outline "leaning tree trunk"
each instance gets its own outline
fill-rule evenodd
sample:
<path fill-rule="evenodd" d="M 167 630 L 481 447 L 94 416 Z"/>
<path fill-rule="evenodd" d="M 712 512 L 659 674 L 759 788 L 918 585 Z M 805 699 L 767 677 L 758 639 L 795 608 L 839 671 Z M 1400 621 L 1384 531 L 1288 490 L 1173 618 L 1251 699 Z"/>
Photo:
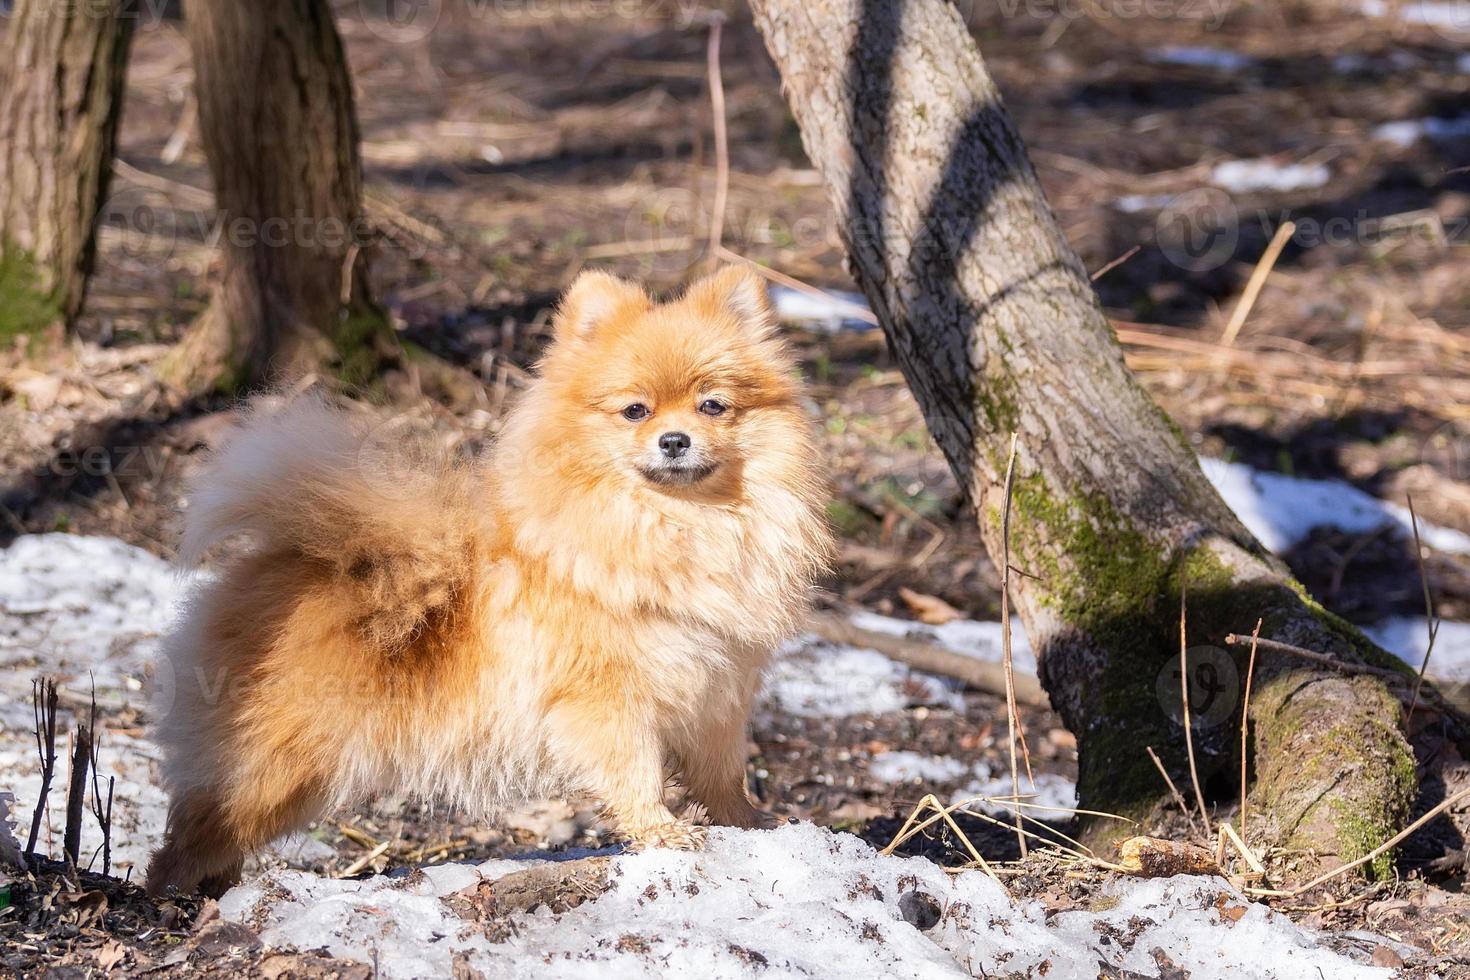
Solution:
<path fill-rule="evenodd" d="M 17 0 L 6 36 L 6 65 L 0 69 L 0 344 L 7 344 L 19 336 L 39 336 L 55 325 L 70 326 L 80 313 L 95 253 L 95 222 L 107 191 L 122 104 L 127 55 L 137 15 L 126 0 L 94 0 L 88 3 Z"/>
<path fill-rule="evenodd" d="M 943 0 L 752 0 L 756 21 L 779 68 L 808 153 L 829 185 L 855 278 L 871 303 L 940 448 L 974 506 L 991 555 L 1001 554 L 1001 512 L 1009 435 L 1020 434 L 1011 541 L 1014 565 L 1027 571 L 1012 590 L 1052 701 L 1079 739 L 1082 805 L 1138 817 L 1158 801 L 1164 788 L 1144 749 L 1151 744 L 1186 781 L 1183 731 L 1158 680 L 1178 664 L 1180 589 L 1188 582 L 1191 647 L 1217 643 L 1265 618 L 1263 635 L 1354 660 L 1388 657 L 1315 604 L 1247 532 L 1205 479 L 1186 440 L 1131 377 L 1083 268 L 1055 222 L 1014 126 L 958 13 Z M 1347 860 L 1384 841 L 1404 818 L 1415 783 L 1414 759 L 1400 731 L 1400 703 L 1379 678 L 1346 675 L 1264 655 L 1251 700 L 1257 797 L 1270 839 Z M 1238 731 L 1229 723 L 1195 729 L 1201 781 L 1225 788 Z M 1239 686 L 1224 693 L 1238 710 Z"/>
<path fill-rule="evenodd" d="M 366 284 L 358 134 L 348 68 L 327 0 L 190 0 L 184 19 L 193 57 L 200 132 L 214 182 L 223 260 L 223 278 L 207 309 L 161 368 L 165 379 L 184 390 L 229 389 L 326 370 L 353 384 L 367 380 L 393 346 L 386 320 L 371 300 Z"/>

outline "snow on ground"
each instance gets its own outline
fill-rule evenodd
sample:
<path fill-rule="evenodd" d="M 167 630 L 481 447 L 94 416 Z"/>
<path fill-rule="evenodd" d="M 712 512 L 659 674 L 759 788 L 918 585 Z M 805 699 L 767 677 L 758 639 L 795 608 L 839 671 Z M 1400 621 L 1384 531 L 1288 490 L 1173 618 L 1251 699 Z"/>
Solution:
<path fill-rule="evenodd" d="M 1317 526 L 1332 526 L 1349 533 L 1366 533 L 1387 524 L 1396 525 L 1400 534 L 1410 533 L 1410 513 L 1406 507 L 1382 501 L 1342 481 L 1307 479 L 1257 470 L 1245 465 L 1201 457 L 1202 468 L 1219 493 L 1257 539 L 1270 550 L 1281 553 L 1303 539 Z M 1419 529 L 1422 542 L 1436 551 L 1470 556 L 1470 535 L 1420 520 Z"/>
<path fill-rule="evenodd" d="M 1325 164 L 1283 164 L 1267 158 L 1224 161 L 1215 165 L 1211 172 L 1211 183 L 1231 193 L 1246 193 L 1256 191 L 1288 191 L 1323 187 L 1331 177 L 1330 171 Z"/>
<path fill-rule="evenodd" d="M 972 766 L 948 756 L 935 756 L 907 751 L 888 751 L 875 754 L 870 760 L 867 769 L 869 776 L 881 782 L 898 785 L 913 783 L 927 784 L 953 782 L 968 774 L 971 778 L 963 789 L 953 794 L 952 802 L 976 800 L 969 808 L 1005 815 L 1013 809 L 997 799 L 1014 795 L 1009 773 L 993 773 L 990 767 L 982 762 Z M 1077 805 L 1076 786 L 1072 781 L 1056 774 L 1041 773 L 1031 782 L 1021 773 L 1019 791 L 1025 802 L 1034 806 L 1073 810 Z M 1045 812 L 1026 807 L 1025 814 L 1037 819 L 1048 819 Z"/>
<path fill-rule="evenodd" d="M 27 831 L 40 786 L 32 707 L 32 678 L 43 672 L 57 679 L 62 717 L 58 724 L 58 756 L 64 758 L 71 717 L 84 716 L 94 680 L 99 705 L 142 708 L 158 637 L 168 627 L 182 585 L 169 563 L 115 539 L 58 534 L 22 536 L 0 554 L 0 788 L 15 793 L 21 836 Z M 163 829 L 166 798 L 156 783 L 157 750 L 140 730 L 105 730 L 99 752 L 102 775 L 115 777 L 113 863 L 117 874 L 138 873 Z M 69 763 L 59 757 L 57 778 L 48 799 L 48 821 L 42 825 L 39 842 L 57 854 L 65 821 L 65 774 Z M 90 817 L 83 828 L 83 852 L 90 854 L 102 841 Z"/>
<path fill-rule="evenodd" d="M 1114 206 L 1125 213 L 1133 214 L 1146 211 L 1161 210 L 1167 207 L 1180 196 L 1174 193 L 1146 195 L 1140 194 L 1125 195 L 1118 198 L 1114 201 Z"/>
<path fill-rule="evenodd" d="M 1246 55 L 1224 49 L 1190 46 L 1170 46 L 1148 52 L 1146 56 L 1148 60 L 1158 63 L 1211 69 L 1229 73 L 1244 71 L 1255 64 L 1254 59 Z"/>
<path fill-rule="evenodd" d="M 861 294 L 842 290 L 824 290 L 827 296 L 818 296 L 806 291 L 774 284 L 769 292 L 778 317 L 782 322 L 798 324 L 827 332 L 835 332 L 842 329 L 857 330 L 877 329 L 862 316 L 869 310 L 866 300 Z"/>
<path fill-rule="evenodd" d="M 868 766 L 868 774 L 879 781 L 892 784 L 946 782 L 959 778 L 970 771 L 970 765 L 947 756 L 935 756 L 900 750 L 876 753 L 870 760 Z"/>
<path fill-rule="evenodd" d="M 1375 139 L 1402 147 L 1409 147 L 1422 138 L 1443 141 L 1459 140 L 1470 138 L 1470 116 L 1451 117 L 1426 117 L 1421 119 L 1396 121 L 1382 124 L 1375 128 L 1372 134 Z"/>
<path fill-rule="evenodd" d="M 1000 623 L 991 621 L 957 620 L 940 625 L 930 625 L 886 616 L 865 610 L 855 610 L 849 618 L 856 627 L 877 633 L 923 639 L 983 661 L 998 663 L 1003 662 L 1003 631 Z M 1012 621 L 1012 662 L 1016 670 L 1034 675 L 1038 669 L 1035 657 L 1023 627 L 1018 618 Z"/>
<path fill-rule="evenodd" d="M 1470 9 L 1461 3 L 1442 0 L 1412 0 L 1400 3 L 1389 3 L 1384 0 L 1363 0 L 1359 8 L 1366 15 L 1376 17 L 1393 16 L 1404 24 L 1429 27 L 1436 30 L 1459 34 L 1470 34 Z"/>
<path fill-rule="evenodd" d="M 612 858 L 611 891 L 560 915 L 544 910 L 513 915 L 509 938 L 496 943 L 452 912 L 444 898 L 523 865 L 506 861 L 428 868 L 421 874 L 379 876 L 361 881 L 328 880 L 299 872 L 273 873 L 230 891 L 220 903 L 224 917 L 258 927 L 268 944 L 294 944 L 373 964 L 384 979 L 450 974 L 457 953 L 470 966 L 495 977 L 697 977 L 954 977 L 1039 974 L 1062 980 L 1096 977 L 1102 964 L 1152 975 L 1159 969 L 1150 951 L 1162 948 L 1177 966 L 1198 976 L 1269 977 L 1278 980 L 1387 978 L 1391 972 L 1364 965 L 1323 947 L 1319 937 L 1262 906 L 1246 902 L 1222 880 L 1198 877 L 1151 880 L 1119 879 L 1094 912 L 1072 911 L 1050 916 L 1040 902 L 1011 902 L 996 882 L 977 870 L 950 876 L 926 860 L 881 856 L 860 839 L 804 824 L 768 831 L 714 830 L 705 852 L 654 851 Z M 910 921 L 925 903 L 911 892 L 932 898 L 941 914 L 926 931 Z M 1120 932 L 1132 941 L 1101 941 Z"/>
<path fill-rule="evenodd" d="M 962 696 L 952 688 L 951 682 L 907 668 L 876 651 L 827 644 L 812 637 L 803 637 L 785 644 L 769 672 L 762 696 L 763 705 L 800 717 L 838 717 L 859 714 L 884 714 L 917 704 L 963 707 Z"/>
<path fill-rule="evenodd" d="M 1449 681 L 1470 684 L 1470 623 L 1445 621 L 1440 624 L 1427 671 L 1428 676 Z M 1428 642 L 1428 632 L 1425 617 L 1394 617 L 1364 629 L 1367 635 L 1385 649 L 1397 655 L 1416 668 L 1421 665 Z"/>
<path fill-rule="evenodd" d="M 544 911 L 516 916 L 511 938 L 495 944 L 442 901 L 445 896 L 523 865 L 502 861 L 343 881 L 299 871 L 269 871 L 226 895 L 225 915 L 263 927 L 266 943 L 295 943 L 374 963 L 384 978 L 448 974 L 455 951 L 495 976 L 745 975 L 763 964 L 770 975 L 931 977 L 1046 968 L 1048 977 L 1095 977 L 1099 960 L 1130 970 L 1154 970 L 1151 949 L 1163 948 L 1177 965 L 1203 976 L 1376 977 L 1389 975 L 1347 960 L 1270 910 L 1252 904 L 1237 922 L 1217 912 L 1216 897 L 1240 901 L 1223 881 L 1200 878 L 1114 882 L 1115 905 L 1051 916 L 1037 903 L 1010 904 L 994 881 L 975 871 L 950 878 L 928 861 L 880 856 L 856 838 L 804 824 L 769 832 L 714 831 L 710 848 L 699 855 L 660 851 L 614 858 L 614 890 L 559 917 Z M 13 792 L 22 826 L 38 791 L 29 705 L 30 677 L 43 670 L 61 680 L 64 714 L 83 709 L 94 676 L 100 701 L 132 727 L 104 734 L 103 769 L 117 777 L 115 867 L 134 876 L 162 833 L 165 800 L 156 783 L 155 752 L 142 730 L 150 660 L 186 583 L 155 557 L 114 540 L 55 534 L 23 537 L 0 555 L 0 792 Z M 945 682 L 904 668 L 873 652 L 805 639 L 783 648 L 765 691 L 764 706 L 812 716 L 892 711 L 917 703 L 957 703 L 960 697 Z M 897 753 L 875 760 L 877 772 L 898 779 L 964 775 L 957 761 Z M 931 628 L 941 641 L 977 655 L 999 656 L 998 624 L 955 623 Z M 914 888 L 933 896 L 944 911 L 940 924 L 924 932 L 905 920 L 899 898 Z M 975 769 L 965 795 L 1008 795 L 1009 776 Z M 1036 787 L 1038 804 L 1067 805 L 1075 792 L 1067 781 L 1041 778 Z M 1118 929 L 1138 935 L 1131 945 L 1098 940 Z M 60 793 L 52 793 L 51 832 L 60 834 Z M 98 833 L 88 826 L 84 848 L 96 846 Z M 862 625 L 894 629 L 873 618 Z"/>

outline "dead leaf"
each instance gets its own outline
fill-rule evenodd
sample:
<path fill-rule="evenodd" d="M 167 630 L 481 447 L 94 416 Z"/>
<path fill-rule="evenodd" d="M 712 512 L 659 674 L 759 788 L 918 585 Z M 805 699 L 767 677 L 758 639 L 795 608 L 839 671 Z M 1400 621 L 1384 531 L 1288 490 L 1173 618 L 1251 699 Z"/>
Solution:
<path fill-rule="evenodd" d="M 899 591 L 900 597 L 919 621 L 928 625 L 942 625 L 963 618 L 964 614 L 940 598 L 901 587 Z"/>
<path fill-rule="evenodd" d="M 105 973 L 110 972 L 114 967 L 118 966 L 127 955 L 128 949 L 117 941 L 111 941 L 104 946 L 97 952 L 97 966 Z"/>

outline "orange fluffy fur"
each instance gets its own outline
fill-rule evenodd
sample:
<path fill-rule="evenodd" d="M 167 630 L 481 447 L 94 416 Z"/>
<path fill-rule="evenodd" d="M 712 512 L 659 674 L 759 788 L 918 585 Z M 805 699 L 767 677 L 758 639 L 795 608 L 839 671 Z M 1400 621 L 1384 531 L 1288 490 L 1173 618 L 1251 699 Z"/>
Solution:
<path fill-rule="evenodd" d="M 182 553 L 191 561 L 227 535 L 246 534 L 251 547 L 198 589 L 165 651 L 174 681 L 158 727 L 171 803 L 167 834 L 149 869 L 148 888 L 219 891 L 238 879 L 245 854 L 323 814 L 386 789 L 449 801 L 479 816 L 528 796 L 589 794 L 600 799 L 622 833 L 637 845 L 698 846 L 702 833 L 664 806 L 665 778 L 672 771 L 714 822 L 750 826 L 760 821 L 745 792 L 745 723 L 772 645 L 796 629 L 830 548 L 818 459 L 791 360 L 777 340 L 763 287 L 747 273 L 728 270 L 695 284 L 679 301 L 656 305 L 639 287 L 596 272 L 578 278 L 558 310 L 554 343 L 488 460 L 384 475 L 363 453 L 372 436 L 356 418 L 308 396 L 273 414 L 256 414 L 216 458 L 188 510 Z M 688 470 L 664 472 L 658 437 L 674 430 L 689 436 Z"/>

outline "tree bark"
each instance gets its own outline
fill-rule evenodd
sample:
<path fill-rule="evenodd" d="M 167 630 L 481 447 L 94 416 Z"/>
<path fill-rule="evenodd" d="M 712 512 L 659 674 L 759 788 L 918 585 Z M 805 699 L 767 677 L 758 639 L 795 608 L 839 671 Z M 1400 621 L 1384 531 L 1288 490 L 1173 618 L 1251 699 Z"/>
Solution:
<path fill-rule="evenodd" d="M 851 271 L 872 306 L 941 450 L 975 508 L 987 549 L 998 556 L 1008 436 L 1020 433 L 1011 542 L 1014 564 L 1029 571 L 1012 589 L 1052 703 L 1079 738 L 1081 804 L 1138 818 L 1161 800 L 1164 787 L 1144 751 L 1151 744 L 1185 781 L 1184 736 L 1161 676 L 1178 669 L 1181 585 L 1189 585 L 1189 646 L 1216 645 L 1264 617 L 1263 635 L 1351 659 L 1395 662 L 1315 603 L 1247 532 L 1204 477 L 1188 442 L 1132 378 L 1086 274 L 1051 213 L 1019 137 L 960 17 L 946 0 L 751 0 L 757 24 L 779 69 L 808 154 L 825 178 L 848 252 Z M 1400 705 L 1379 677 L 1349 676 L 1263 654 L 1251 700 L 1257 804 L 1270 840 L 1345 861 L 1390 837 L 1405 816 L 1415 782 L 1414 759 L 1400 729 Z M 1227 795 L 1238 726 L 1193 702 L 1200 780 Z M 1225 674 L 1234 652 L 1203 657 Z M 1239 685 L 1224 692 L 1239 718 Z M 1198 656 L 1191 658 L 1190 679 L 1199 691 Z"/>
<path fill-rule="evenodd" d="M 231 389 L 326 370 L 355 385 L 366 381 L 396 347 L 384 316 L 371 300 L 367 286 L 358 133 L 348 68 L 327 0 L 194 0 L 186 5 L 186 29 L 193 57 L 200 132 L 214 182 L 222 248 L 223 276 L 210 305 L 162 367 L 164 378 L 181 389 Z"/>
<path fill-rule="evenodd" d="M 72 326 L 81 310 L 95 254 L 96 219 L 107 192 L 122 105 L 126 61 L 137 14 L 126 0 L 89 0 L 61 3 L 44 0 L 17 0 L 6 37 L 6 64 L 0 71 L 0 345 L 22 335 L 37 336 L 56 325 Z"/>

